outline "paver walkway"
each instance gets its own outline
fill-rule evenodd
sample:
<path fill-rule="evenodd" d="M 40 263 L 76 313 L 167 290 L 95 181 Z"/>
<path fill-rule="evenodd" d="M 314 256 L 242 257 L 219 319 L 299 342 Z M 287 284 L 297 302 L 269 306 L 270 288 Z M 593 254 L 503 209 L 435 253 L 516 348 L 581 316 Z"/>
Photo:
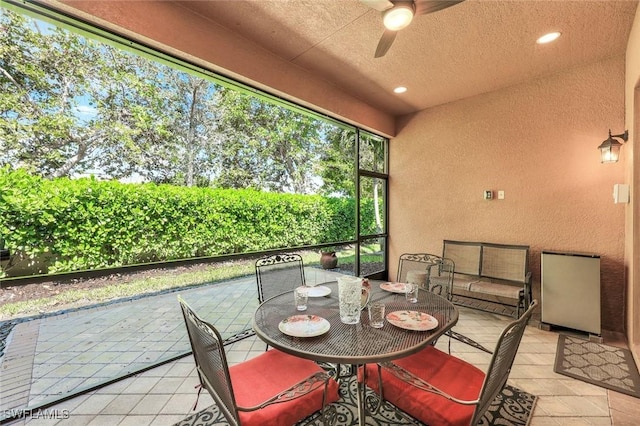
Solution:
<path fill-rule="evenodd" d="M 146 369 L 155 364 L 182 356 L 190 351 L 189 344 L 180 309 L 176 299 L 178 293 L 204 318 L 214 323 L 224 339 L 251 328 L 252 315 L 258 303 L 255 276 L 235 280 L 126 301 L 33 320 L 17 324 L 7 338 L 5 352 L 0 362 L 0 410 L 4 413 L 13 409 L 39 406 L 133 373 Z M 306 267 L 305 273 L 308 284 L 313 284 L 335 280 L 336 273 Z"/>

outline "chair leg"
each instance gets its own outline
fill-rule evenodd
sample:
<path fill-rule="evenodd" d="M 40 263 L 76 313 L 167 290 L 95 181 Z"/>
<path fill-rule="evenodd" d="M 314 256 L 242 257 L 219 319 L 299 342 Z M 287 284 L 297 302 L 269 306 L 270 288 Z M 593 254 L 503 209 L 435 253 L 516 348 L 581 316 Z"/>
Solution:
<path fill-rule="evenodd" d="M 382 368 L 380 364 L 377 365 L 378 377 L 378 386 L 379 390 L 378 399 L 378 403 L 374 409 L 373 413 L 378 413 L 380 410 L 383 403 L 384 397 L 383 391 L 382 372 Z M 367 381 L 366 380 L 366 367 L 364 370 L 363 376 L 363 380 Z"/>
<path fill-rule="evenodd" d="M 192 412 L 196 410 L 199 399 L 199 397 L 203 388 L 203 384 L 199 384 L 195 386 L 198 390 L 195 403 L 194 404 L 192 408 Z"/>
<path fill-rule="evenodd" d="M 323 392 L 322 404 L 321 417 L 323 426 L 332 426 L 336 424 L 337 420 L 337 412 L 334 406 L 331 405 L 329 406 L 326 405 L 326 401 L 328 390 L 328 385 L 330 378 L 325 380 L 325 384 Z"/>

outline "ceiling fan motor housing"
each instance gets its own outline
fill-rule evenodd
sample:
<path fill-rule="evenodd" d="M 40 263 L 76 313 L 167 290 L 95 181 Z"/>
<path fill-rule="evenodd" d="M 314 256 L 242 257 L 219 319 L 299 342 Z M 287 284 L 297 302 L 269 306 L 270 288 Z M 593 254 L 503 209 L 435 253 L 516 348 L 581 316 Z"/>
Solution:
<path fill-rule="evenodd" d="M 411 22 L 415 13 L 415 6 L 413 1 L 396 1 L 393 6 L 393 7 L 383 12 L 383 21 L 384 25 L 388 30 L 397 31 L 407 27 Z"/>

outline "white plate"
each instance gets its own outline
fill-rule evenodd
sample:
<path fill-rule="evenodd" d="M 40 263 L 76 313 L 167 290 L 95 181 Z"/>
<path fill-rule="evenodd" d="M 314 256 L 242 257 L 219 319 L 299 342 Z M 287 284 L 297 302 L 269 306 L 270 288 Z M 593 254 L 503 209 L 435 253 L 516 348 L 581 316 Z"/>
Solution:
<path fill-rule="evenodd" d="M 406 284 L 404 283 L 392 282 L 388 282 L 380 285 L 380 288 L 386 291 L 392 292 L 395 293 L 402 293 L 402 294 L 406 293 Z"/>
<path fill-rule="evenodd" d="M 321 297 L 329 295 L 331 293 L 331 289 L 329 287 L 323 286 L 316 286 L 312 287 L 309 287 L 308 292 L 308 297 Z"/>
<path fill-rule="evenodd" d="M 313 337 L 321 335 L 327 332 L 330 328 L 330 323 L 325 319 L 316 315 L 295 315 L 282 320 L 279 324 L 279 330 L 285 334 L 295 337 Z"/>
<path fill-rule="evenodd" d="M 402 310 L 392 312 L 386 315 L 386 318 L 388 322 L 398 327 L 405 329 L 417 331 L 426 331 L 431 330 L 437 327 L 438 323 L 437 319 L 430 315 L 422 312 L 414 311 Z"/>

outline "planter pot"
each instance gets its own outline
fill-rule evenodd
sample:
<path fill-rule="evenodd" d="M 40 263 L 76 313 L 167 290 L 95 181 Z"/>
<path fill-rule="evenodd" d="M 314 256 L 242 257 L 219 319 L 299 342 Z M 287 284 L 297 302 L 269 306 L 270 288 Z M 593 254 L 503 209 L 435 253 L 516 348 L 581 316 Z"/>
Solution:
<path fill-rule="evenodd" d="M 322 252 L 321 254 L 320 263 L 323 269 L 333 269 L 337 267 L 338 259 L 335 252 Z"/>

